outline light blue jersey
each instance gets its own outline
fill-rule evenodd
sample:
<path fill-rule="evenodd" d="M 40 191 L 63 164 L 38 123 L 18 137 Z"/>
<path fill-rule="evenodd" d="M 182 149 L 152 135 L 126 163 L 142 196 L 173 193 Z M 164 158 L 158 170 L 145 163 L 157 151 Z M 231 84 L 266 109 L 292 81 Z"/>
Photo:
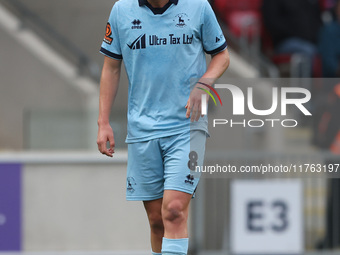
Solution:
<path fill-rule="evenodd" d="M 207 132 L 207 121 L 206 116 L 190 126 L 190 119 L 185 118 L 186 112 L 185 106 L 190 94 L 190 87 L 195 86 L 189 82 L 198 79 L 206 72 L 206 61 L 204 51 L 210 54 L 216 54 L 226 49 L 227 44 L 213 11 L 207 0 L 172 0 L 163 8 L 154 8 L 145 0 L 120 0 L 113 6 L 107 26 L 105 38 L 100 51 L 106 56 L 116 59 L 123 59 L 129 80 L 128 105 L 128 134 L 126 139 L 127 143 L 141 142 L 157 138 L 170 136 L 184 132 L 190 128 L 202 130 Z"/>

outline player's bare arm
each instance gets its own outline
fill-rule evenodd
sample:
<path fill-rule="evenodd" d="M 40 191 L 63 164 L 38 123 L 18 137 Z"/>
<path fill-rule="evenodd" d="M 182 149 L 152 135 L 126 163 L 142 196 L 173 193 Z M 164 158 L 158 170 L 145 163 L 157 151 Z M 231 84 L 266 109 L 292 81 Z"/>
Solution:
<path fill-rule="evenodd" d="M 111 108 L 118 90 L 120 76 L 121 66 L 121 60 L 116 60 L 105 56 L 102 72 L 100 84 L 99 108 L 98 127 L 98 132 L 97 141 L 98 149 L 101 153 L 110 157 L 113 156 L 115 144 L 113 131 L 109 123 L 109 119 Z M 107 143 L 108 141 L 111 147 L 107 148 Z"/>
<path fill-rule="evenodd" d="M 229 65 L 230 61 L 229 54 L 227 48 L 225 50 L 217 54 L 212 56 L 212 59 L 205 74 L 202 77 L 200 81 L 207 84 L 209 80 L 209 85 L 213 85 L 216 80 L 225 72 Z M 201 85 L 202 84 L 197 83 L 195 87 L 192 91 L 190 95 L 189 99 L 185 107 L 187 110 L 186 114 L 186 118 L 189 118 L 191 114 L 191 121 L 198 121 L 201 115 L 201 100 L 202 96 L 205 92 L 200 89 L 196 89 L 200 87 L 205 89 L 207 88 Z"/>

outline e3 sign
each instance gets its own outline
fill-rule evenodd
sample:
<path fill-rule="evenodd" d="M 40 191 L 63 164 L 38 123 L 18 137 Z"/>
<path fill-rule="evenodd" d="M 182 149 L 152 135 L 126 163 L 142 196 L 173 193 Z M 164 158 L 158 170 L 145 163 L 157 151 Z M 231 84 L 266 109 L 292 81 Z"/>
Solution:
<path fill-rule="evenodd" d="M 231 250 L 232 254 L 301 254 L 303 251 L 303 238 L 302 201 L 302 185 L 299 180 L 287 181 L 280 180 L 276 181 L 271 180 L 267 181 L 257 180 L 250 181 L 234 180 L 231 187 Z"/>

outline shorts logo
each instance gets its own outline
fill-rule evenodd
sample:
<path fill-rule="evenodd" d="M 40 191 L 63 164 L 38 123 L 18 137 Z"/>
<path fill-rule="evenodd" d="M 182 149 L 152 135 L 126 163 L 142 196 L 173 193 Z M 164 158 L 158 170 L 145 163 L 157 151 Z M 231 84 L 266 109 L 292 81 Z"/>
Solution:
<path fill-rule="evenodd" d="M 132 177 L 128 177 L 127 180 L 127 191 L 132 194 L 133 193 L 135 192 L 135 189 L 132 187 L 136 185 L 135 179 Z"/>
<path fill-rule="evenodd" d="M 176 15 L 174 20 L 172 20 L 176 22 L 175 26 L 181 28 L 185 27 L 186 26 L 186 22 L 188 22 L 190 20 L 187 15 L 188 14 L 183 13 L 179 13 L 181 14 Z"/>
<path fill-rule="evenodd" d="M 186 183 L 193 185 L 194 183 L 194 176 L 190 174 L 186 176 L 187 180 L 185 180 L 185 184 Z"/>
<path fill-rule="evenodd" d="M 110 45 L 112 44 L 113 38 L 110 36 L 112 35 L 112 31 L 110 23 L 107 23 L 105 36 L 104 38 L 104 42 Z"/>
<path fill-rule="evenodd" d="M 135 40 L 130 44 L 127 44 L 128 47 L 132 50 L 141 49 L 145 49 L 146 47 L 146 36 L 147 35 L 143 34 L 141 35 Z"/>

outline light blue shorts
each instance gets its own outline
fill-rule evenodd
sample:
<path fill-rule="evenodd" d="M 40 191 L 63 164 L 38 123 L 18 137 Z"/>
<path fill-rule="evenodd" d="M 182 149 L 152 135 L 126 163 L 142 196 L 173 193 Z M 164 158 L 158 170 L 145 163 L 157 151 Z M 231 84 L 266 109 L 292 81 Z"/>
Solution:
<path fill-rule="evenodd" d="M 180 134 L 167 137 L 154 139 L 149 141 L 128 144 L 128 158 L 127 183 L 126 200 L 137 200 L 148 201 L 162 198 L 164 190 L 174 190 L 184 192 L 190 194 L 194 194 L 200 177 L 199 173 L 195 172 L 196 166 L 202 166 L 203 164 L 205 150 L 206 134 L 204 131 L 194 130 Z"/>

